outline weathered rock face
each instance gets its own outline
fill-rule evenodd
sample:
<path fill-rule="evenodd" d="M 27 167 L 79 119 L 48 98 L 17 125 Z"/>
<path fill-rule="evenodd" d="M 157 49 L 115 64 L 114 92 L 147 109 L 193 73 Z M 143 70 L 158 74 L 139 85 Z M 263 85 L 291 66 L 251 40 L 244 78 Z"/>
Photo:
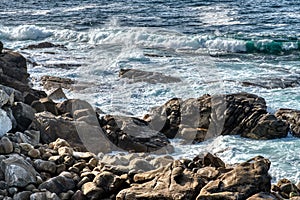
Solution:
<path fill-rule="evenodd" d="M 75 188 L 75 183 L 72 178 L 69 178 L 62 175 L 61 175 L 54 177 L 46 181 L 39 186 L 39 189 L 46 189 L 51 192 L 54 193 L 59 194 L 63 192 L 68 192 L 66 191 L 71 190 Z"/>
<path fill-rule="evenodd" d="M 66 78 L 57 77 L 51 76 L 43 76 L 41 79 L 42 83 L 44 88 L 48 90 L 55 88 L 60 88 L 71 89 L 72 86 L 75 82 L 73 80 Z"/>
<path fill-rule="evenodd" d="M 57 47 L 62 48 L 66 48 L 66 47 L 62 45 L 58 45 L 48 42 L 42 42 L 38 44 L 27 45 L 29 46 L 22 48 L 23 49 L 35 49 L 50 48 Z"/>
<path fill-rule="evenodd" d="M 36 183 L 36 177 L 37 173 L 30 163 L 29 163 L 20 156 L 18 155 L 11 155 L 6 159 L 2 160 L 1 164 L 1 168 L 5 175 L 5 180 L 8 184 L 10 186 L 24 187 L 29 184 L 32 183 Z"/>
<path fill-rule="evenodd" d="M 17 53 L 13 52 L 4 52 L 0 58 L 0 67 L 1 71 L 0 76 L 1 84 L 5 85 L 6 86 L 11 87 L 22 92 L 24 91 L 28 91 L 30 89 L 28 83 L 28 79 L 29 75 L 27 72 L 26 59 L 21 55 Z"/>
<path fill-rule="evenodd" d="M 197 200 L 218 199 L 233 199 L 231 200 L 240 199 L 245 199 L 257 193 L 262 192 L 269 192 L 271 188 L 271 178 L 268 172 L 270 165 L 270 161 L 261 157 L 256 157 L 244 163 L 239 164 L 232 170 L 219 176 L 216 180 L 209 182 L 202 188 L 198 197 L 197 196 Z"/>
<path fill-rule="evenodd" d="M 163 199 L 167 200 L 176 199 L 195 199 L 197 196 L 199 191 L 205 184 L 204 180 L 199 176 L 186 167 L 183 162 L 178 161 L 174 161 L 166 166 L 153 171 L 138 174 L 134 176 L 134 182 L 138 182 L 142 183 L 133 185 L 128 189 L 122 190 L 117 196 L 116 200 L 146 199 L 154 200 L 155 199 Z"/>
<path fill-rule="evenodd" d="M 138 152 L 169 151 L 171 150 L 169 145 L 169 141 L 166 136 L 159 132 L 152 129 L 152 127 L 145 121 L 137 118 L 116 116 L 110 116 L 106 116 L 101 118 L 100 123 L 101 126 L 107 136 L 115 145 L 121 149 L 129 151 Z"/>
<path fill-rule="evenodd" d="M 130 187 L 119 192 L 116 199 L 120 200 L 133 199 L 165 199 L 169 200 L 174 199 L 182 199 L 186 200 L 193 199 L 214 199 L 246 199 L 256 194 L 264 192 L 270 193 L 271 185 L 271 177 L 267 174 L 271 163 L 262 157 L 257 157 L 238 165 L 233 168 L 226 168 L 224 162 L 209 153 L 202 158 L 198 157 L 193 160 L 177 160 L 165 166 L 155 170 L 136 174 L 133 178 L 133 183 Z"/>
<path fill-rule="evenodd" d="M 17 130 L 20 131 L 25 131 L 29 126 L 34 118 L 35 114 L 35 110 L 30 106 L 26 104 L 21 102 L 18 102 L 13 105 L 15 106 L 12 106 L 12 110 L 14 118 L 16 119 L 17 125 Z"/>
<path fill-rule="evenodd" d="M 287 109 L 279 109 L 275 114 L 276 117 L 283 120 L 284 121 L 289 124 L 290 128 L 291 134 L 296 137 L 300 137 L 300 112 L 299 110 Z"/>
<path fill-rule="evenodd" d="M 127 78 L 132 80 L 135 82 L 139 82 L 158 83 L 170 83 L 179 82 L 181 81 L 180 78 L 175 77 L 167 76 L 161 73 L 155 72 L 150 72 L 134 69 L 121 69 L 119 73 L 119 77 L 123 78 Z"/>
<path fill-rule="evenodd" d="M 269 139 L 286 137 L 288 131 L 288 127 L 282 120 L 278 119 L 273 115 L 268 113 L 266 109 L 266 103 L 264 99 L 255 95 L 246 93 L 237 93 L 239 94 L 221 95 L 214 95 L 216 96 L 204 95 L 197 99 L 190 99 L 183 101 L 180 99 L 173 99 L 169 101 L 161 107 L 155 108 L 151 111 L 150 117 L 147 117 L 147 121 L 150 121 L 150 124 L 169 138 L 179 137 L 185 139 L 191 143 L 196 142 L 200 142 L 206 139 L 220 135 L 229 135 L 238 134 L 244 137 L 247 137 L 255 139 Z"/>

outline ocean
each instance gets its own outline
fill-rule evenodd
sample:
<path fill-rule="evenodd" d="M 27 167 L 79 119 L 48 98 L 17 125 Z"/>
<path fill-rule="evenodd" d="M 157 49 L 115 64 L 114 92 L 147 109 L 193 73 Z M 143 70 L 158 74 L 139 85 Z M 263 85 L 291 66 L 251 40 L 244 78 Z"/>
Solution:
<path fill-rule="evenodd" d="M 300 109 L 300 96 L 299 92 L 300 80 L 300 3 L 295 0 L 242 0 L 238 1 L 230 0 L 223 1 L 211 0 L 185 0 L 181 1 L 167 0 L 113 0 L 49 0 L 45 1 L 35 0 L 2 0 L 0 6 L 0 38 L 5 47 L 19 52 L 29 60 L 28 67 L 33 88 L 42 89 L 40 78 L 44 75 L 58 76 L 75 80 L 77 86 L 73 91 L 65 90 L 68 98 L 78 98 L 86 100 L 92 105 L 101 108 L 105 113 L 132 116 L 144 116 L 152 107 L 161 105 L 171 98 L 196 98 L 204 94 L 226 94 L 238 92 L 254 93 L 266 99 L 269 112 L 273 113 L 280 108 Z M 172 143 L 175 147 L 174 158 L 192 158 L 196 155 L 209 151 L 217 155 L 226 162 L 231 164 L 245 161 L 257 155 L 262 155 L 272 161 L 270 172 L 275 182 L 284 177 L 296 183 L 300 180 L 300 139 L 289 136 L 284 139 L 258 141 L 232 136 L 220 136 L 199 144 L 180 145 L 179 141 L 173 139 Z M 181 82 L 165 83 L 150 83 L 146 81 L 133 82 L 127 79 L 118 78 L 120 69 L 135 69 L 152 72 L 156 72 L 181 79 Z M 42 42 L 50 42 L 64 47 L 41 49 L 23 49 L 29 45 Z"/>

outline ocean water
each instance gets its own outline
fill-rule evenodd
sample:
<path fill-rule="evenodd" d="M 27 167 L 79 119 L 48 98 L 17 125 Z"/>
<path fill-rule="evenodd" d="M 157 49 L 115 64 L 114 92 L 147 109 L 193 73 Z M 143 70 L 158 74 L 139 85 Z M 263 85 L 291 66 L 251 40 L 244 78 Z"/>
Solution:
<path fill-rule="evenodd" d="M 250 92 L 265 98 L 270 112 L 274 112 L 279 108 L 287 108 L 300 109 L 299 79 L 300 75 L 300 3 L 295 0 L 243 0 L 239 1 L 229 0 L 224 1 L 210 0 L 203 1 L 189 0 L 176 1 L 172 0 L 161 1 L 157 0 L 117 0 L 113 1 L 103 0 L 53 0 L 49 1 L 31 0 L 2 0 L 0 7 L 0 39 L 6 47 L 20 52 L 27 58 L 31 82 L 35 88 L 41 88 L 40 79 L 42 75 L 49 75 L 75 79 L 76 87 L 71 91 L 65 90 L 69 98 L 82 98 L 107 113 L 134 116 L 143 116 L 152 107 L 161 105 L 171 98 L 178 97 L 185 99 L 192 97 L 196 98 L 204 94 L 223 94 L 237 92 Z M 178 141 L 172 141 L 176 150 L 174 157 L 190 157 L 208 151 L 215 153 L 228 163 L 242 162 L 259 154 L 271 159 L 272 164 L 270 172 L 275 182 L 284 177 L 298 183 L 300 177 L 300 157 L 298 153 L 300 148 L 300 140 L 290 136 L 282 140 L 255 141 L 234 136 L 221 136 L 197 145 L 180 145 Z M 134 82 L 118 77 L 119 70 L 124 68 L 137 69 L 146 71 L 163 73 L 165 75 L 180 78 L 182 82 L 172 83 L 162 83 Z M 32 50 L 22 49 L 28 45 L 46 41 L 66 47 L 63 48 L 36 49 Z"/>

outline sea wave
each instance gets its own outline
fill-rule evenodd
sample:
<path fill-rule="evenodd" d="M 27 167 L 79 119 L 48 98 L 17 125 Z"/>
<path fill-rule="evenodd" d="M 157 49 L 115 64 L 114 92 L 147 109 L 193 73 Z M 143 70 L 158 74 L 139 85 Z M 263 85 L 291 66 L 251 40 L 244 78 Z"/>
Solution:
<path fill-rule="evenodd" d="M 22 41 L 25 40 L 37 40 L 44 39 L 51 36 L 53 34 L 52 31 L 45 29 L 47 28 L 40 27 L 33 25 L 20 25 L 22 26 L 10 27 L 1 27 L 0 32 L 0 38 L 4 39 L 13 40 L 18 40 Z"/>

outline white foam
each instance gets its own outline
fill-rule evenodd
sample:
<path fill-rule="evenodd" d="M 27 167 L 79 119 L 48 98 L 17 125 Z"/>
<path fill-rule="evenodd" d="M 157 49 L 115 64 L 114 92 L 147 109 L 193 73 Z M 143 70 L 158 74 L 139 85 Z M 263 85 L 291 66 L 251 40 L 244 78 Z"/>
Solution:
<path fill-rule="evenodd" d="M 34 40 L 43 39 L 48 37 L 52 35 L 52 32 L 42 27 L 40 27 L 33 25 L 21 25 L 23 26 L 11 27 L 1 27 L 1 32 L 0 30 L 1 37 L 3 37 L 12 40 Z"/>

